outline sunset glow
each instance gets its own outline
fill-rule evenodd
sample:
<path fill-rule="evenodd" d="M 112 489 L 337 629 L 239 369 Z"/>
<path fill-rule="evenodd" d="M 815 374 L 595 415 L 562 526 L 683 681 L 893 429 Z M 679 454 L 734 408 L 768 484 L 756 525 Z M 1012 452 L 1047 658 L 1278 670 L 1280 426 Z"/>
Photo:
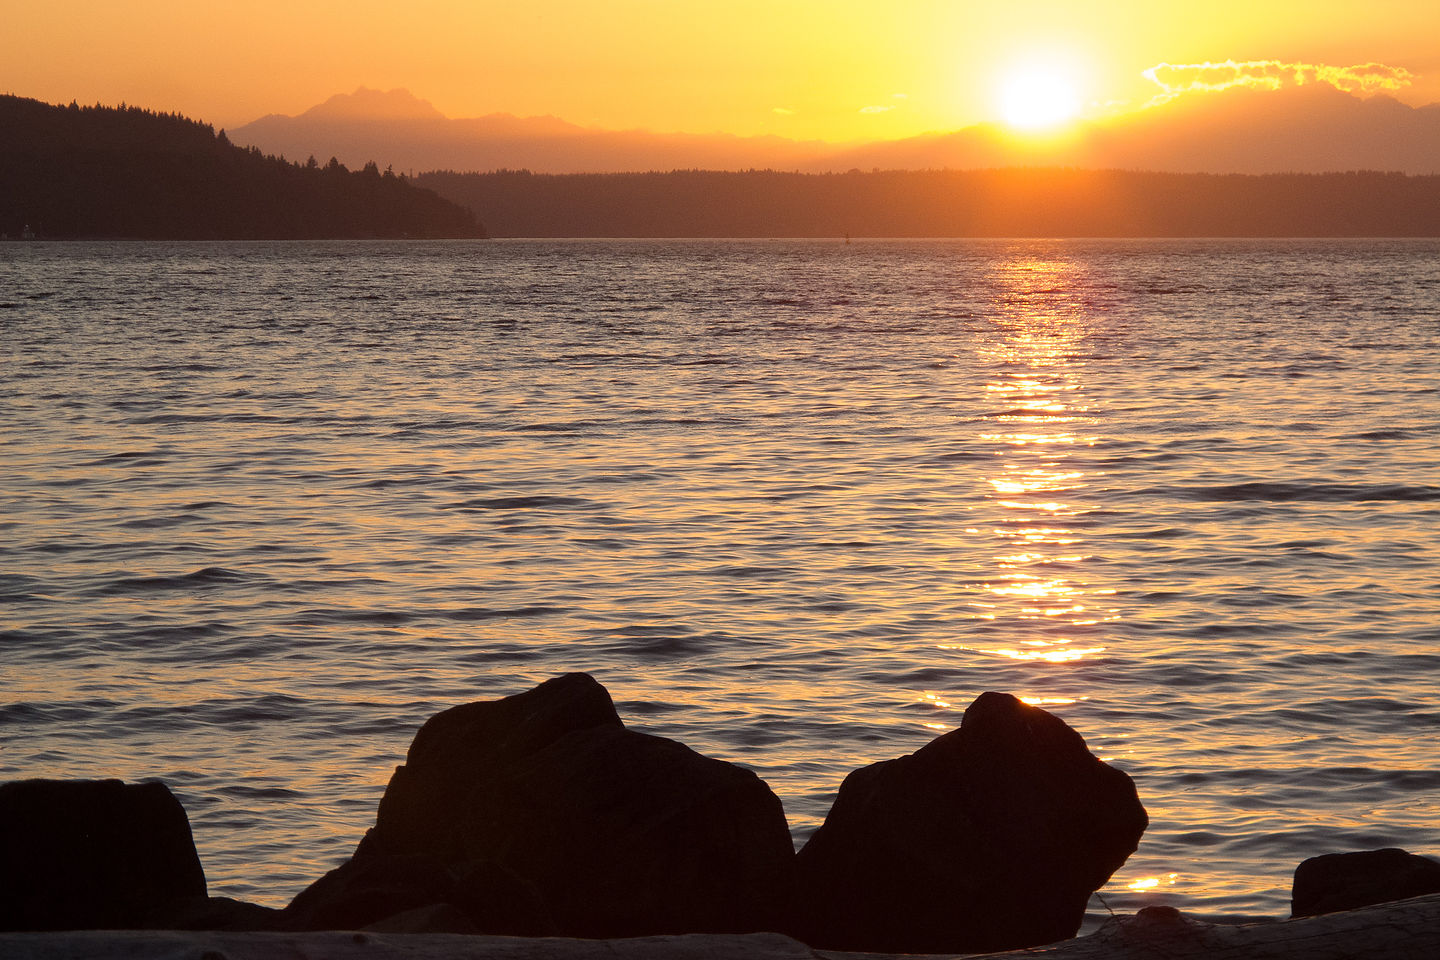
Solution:
<path fill-rule="evenodd" d="M 1076 117 L 1081 109 L 1081 101 L 1074 79 L 1057 67 L 1028 67 L 1018 69 L 1006 75 L 1001 84 L 999 94 L 999 109 L 1007 125 L 1024 130 L 1033 131 L 1052 129 Z"/>
<path fill-rule="evenodd" d="M 1440 30 L 1440 5 L 1394 1 L 1359 6 L 1328 0 L 1258 4 L 1216 0 L 1202 16 L 1129 0 L 1083 5 L 1044 0 L 987 8 L 925 0 L 900 0 L 881 9 L 859 0 L 765 4 L 744 0 L 679 6 L 654 0 L 623 0 L 603 5 L 571 0 L 475 3 L 435 0 L 415 8 L 371 1 L 298 3 L 259 0 L 241 7 L 154 0 L 125 4 L 61 0 L 48 4 L 12 4 L 5 23 L 17 41 L 0 64 L 0 91 L 61 103 L 129 102 L 234 128 L 269 114 L 297 115 L 335 95 L 359 88 L 407 89 L 452 119 L 502 114 L 551 117 L 608 129 L 818 138 L 830 142 L 900 138 L 998 120 L 1017 131 L 1053 131 L 1097 103 L 1118 114 L 1141 109 L 1156 96 L 1232 83 L 1331 83 L 1362 94 L 1384 91 L 1415 107 L 1440 100 L 1440 73 L 1431 48 Z"/>

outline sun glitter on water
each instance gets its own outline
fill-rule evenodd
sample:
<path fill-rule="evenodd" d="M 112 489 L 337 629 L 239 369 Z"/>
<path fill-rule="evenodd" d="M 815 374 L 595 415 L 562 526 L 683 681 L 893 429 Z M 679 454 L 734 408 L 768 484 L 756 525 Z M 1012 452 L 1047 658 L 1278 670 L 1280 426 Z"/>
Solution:
<path fill-rule="evenodd" d="M 1024 131 L 1043 131 L 1052 130 L 1076 118 L 1081 110 L 1082 104 L 1077 82 L 1073 75 L 1059 66 L 1027 64 L 1013 68 L 1002 77 L 998 85 L 998 107 L 1000 115 L 1008 126 Z"/>

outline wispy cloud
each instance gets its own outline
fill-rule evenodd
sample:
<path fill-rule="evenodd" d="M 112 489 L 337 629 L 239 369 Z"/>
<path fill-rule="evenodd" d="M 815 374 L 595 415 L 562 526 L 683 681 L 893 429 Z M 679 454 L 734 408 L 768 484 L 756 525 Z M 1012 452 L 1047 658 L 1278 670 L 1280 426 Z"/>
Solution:
<path fill-rule="evenodd" d="M 1167 99 L 1190 91 L 1217 91 L 1239 86 L 1273 90 L 1323 82 L 1346 92 L 1371 93 L 1403 89 L 1413 81 L 1414 75 L 1407 69 L 1374 62 L 1349 66 L 1337 66 L 1271 60 L 1239 62 L 1228 60 L 1220 63 L 1178 64 L 1160 63 L 1143 71 L 1143 75 L 1161 87 L 1160 98 Z"/>
<path fill-rule="evenodd" d="M 783 116 L 791 116 L 797 112 L 793 109 L 777 106 L 772 109 L 772 113 Z"/>
<path fill-rule="evenodd" d="M 895 93 L 890 96 L 891 101 L 897 101 L 887 104 L 866 106 L 859 109 L 860 114 L 879 114 L 889 112 L 898 108 L 904 101 L 908 99 L 908 95 L 904 93 Z"/>

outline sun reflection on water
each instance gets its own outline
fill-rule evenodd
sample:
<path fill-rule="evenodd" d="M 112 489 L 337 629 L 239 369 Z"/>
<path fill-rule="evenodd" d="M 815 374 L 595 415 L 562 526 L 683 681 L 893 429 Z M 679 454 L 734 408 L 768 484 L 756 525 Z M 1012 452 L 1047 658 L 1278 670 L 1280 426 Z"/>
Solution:
<path fill-rule="evenodd" d="M 993 557 L 994 573 L 984 586 L 992 601 L 981 618 L 1005 623 L 1008 643 L 980 648 L 979 653 L 1037 664 L 1071 664 L 1099 657 L 1107 650 L 1094 634 L 1096 626 L 1114 617 L 1110 610 L 1095 607 L 1101 592 L 1091 589 L 1079 575 L 1089 557 L 1083 550 L 1083 534 L 1077 522 L 1086 509 L 1075 500 L 1095 478 L 1075 464 L 1076 454 L 1097 441 L 1085 431 L 1097 421 L 1084 399 L 1082 344 L 1094 319 L 1069 293 L 1084 281 L 1074 261 L 1023 257 L 1007 262 L 1000 276 L 1005 294 L 995 306 L 997 335 L 982 347 L 982 358 L 994 373 L 983 389 L 994 406 L 987 419 L 997 427 L 981 436 L 999 449 L 995 472 L 986 479 L 993 492 L 990 506 L 996 519 L 991 532 L 1001 546 Z"/>
<path fill-rule="evenodd" d="M 1177 884 L 1179 879 L 1179 873 L 1169 873 L 1164 875 L 1139 878 L 1127 884 L 1125 888 L 1137 892 L 1145 892 L 1157 889 L 1163 886 L 1173 886 Z"/>

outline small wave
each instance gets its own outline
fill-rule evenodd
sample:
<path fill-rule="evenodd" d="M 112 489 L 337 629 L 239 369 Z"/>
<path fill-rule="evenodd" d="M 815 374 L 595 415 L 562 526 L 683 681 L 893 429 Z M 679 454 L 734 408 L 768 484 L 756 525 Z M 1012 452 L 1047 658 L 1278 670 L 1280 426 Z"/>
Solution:
<path fill-rule="evenodd" d="M 1148 530 L 1111 534 L 1113 539 L 1123 540 L 1132 539 L 1148 540 L 1152 539 L 1161 540 L 1182 538 L 1192 535 L 1192 531 L 1174 527 L 1167 527 Z"/>
<path fill-rule="evenodd" d="M 80 463 L 78 467 L 101 467 L 122 464 L 129 466 L 150 466 L 162 464 L 168 461 L 169 450 L 148 450 L 146 451 L 126 451 L 108 455 L 100 458 Z"/>
<path fill-rule="evenodd" d="M 982 413 L 980 417 L 993 419 L 1015 417 L 1027 417 L 1060 419 L 1058 418 L 1072 418 L 1088 414 L 1084 411 L 1071 408 L 1059 410 L 1052 410 L 1040 408 L 1030 408 L 1022 407 Z"/>
<path fill-rule="evenodd" d="M 92 700 L 76 702 L 34 702 L 24 701 L 0 706 L 0 725 L 46 723 L 69 724 L 79 724 L 110 713 L 120 705 L 113 700 Z"/>
<path fill-rule="evenodd" d="M 796 571 L 792 568 L 755 565 L 727 565 L 715 568 L 712 572 L 716 575 L 740 579 L 764 578 L 769 579 L 782 579 L 793 575 Z"/>
<path fill-rule="evenodd" d="M 696 656 L 708 651 L 720 637 L 714 634 L 698 635 L 688 635 L 673 628 L 654 634 L 634 632 L 631 627 L 611 632 L 607 638 L 601 641 L 600 648 L 610 654 L 638 657 L 645 660 L 665 660 Z"/>
<path fill-rule="evenodd" d="M 1258 482 L 1200 487 L 1150 488 L 1143 493 L 1150 495 L 1167 495 L 1194 501 L 1271 501 L 1278 502 L 1299 501 L 1337 502 L 1408 501 L 1424 502 L 1440 501 L 1440 487 L 1414 484 L 1374 484 L 1360 485 L 1295 482 Z"/>
<path fill-rule="evenodd" d="M 291 789 L 275 787 L 255 787 L 242 784 L 235 784 L 218 787 L 217 792 L 224 796 L 243 799 L 299 799 L 303 797 L 302 793 Z"/>
<path fill-rule="evenodd" d="M 134 591 L 159 591 L 192 589 L 200 587 L 256 582 L 268 579 L 262 575 L 242 572 L 219 567 L 206 567 L 187 574 L 176 576 L 128 577 L 112 581 L 98 588 L 93 592 L 102 595 Z"/>
<path fill-rule="evenodd" d="M 423 486 L 435 483 L 432 478 L 427 477 L 409 476 L 411 477 L 387 478 L 379 478 L 355 485 L 354 489 L 386 489 L 399 486 Z"/>
<path fill-rule="evenodd" d="M 448 505 L 449 509 L 462 510 L 509 510 L 554 507 L 572 507 L 593 505 L 589 499 L 547 495 L 488 498 L 477 498 L 455 502 Z"/>
<path fill-rule="evenodd" d="M 594 420 L 577 420 L 575 421 L 549 422 L 530 423 L 514 425 L 507 429 L 516 432 L 563 433 L 574 433 L 603 426 L 603 422 Z"/>
<path fill-rule="evenodd" d="M 1386 429 L 1365 432 L 1349 435 L 1342 439 L 1367 440 L 1375 441 L 1384 440 L 1403 440 L 1420 438 L 1424 435 L 1420 431 L 1408 429 Z"/>
<path fill-rule="evenodd" d="M 533 605 L 508 608 L 469 607 L 430 611 L 430 616 L 460 622 L 479 621 L 495 619 L 523 618 L 549 616 L 567 612 L 567 608 L 542 605 Z"/>

